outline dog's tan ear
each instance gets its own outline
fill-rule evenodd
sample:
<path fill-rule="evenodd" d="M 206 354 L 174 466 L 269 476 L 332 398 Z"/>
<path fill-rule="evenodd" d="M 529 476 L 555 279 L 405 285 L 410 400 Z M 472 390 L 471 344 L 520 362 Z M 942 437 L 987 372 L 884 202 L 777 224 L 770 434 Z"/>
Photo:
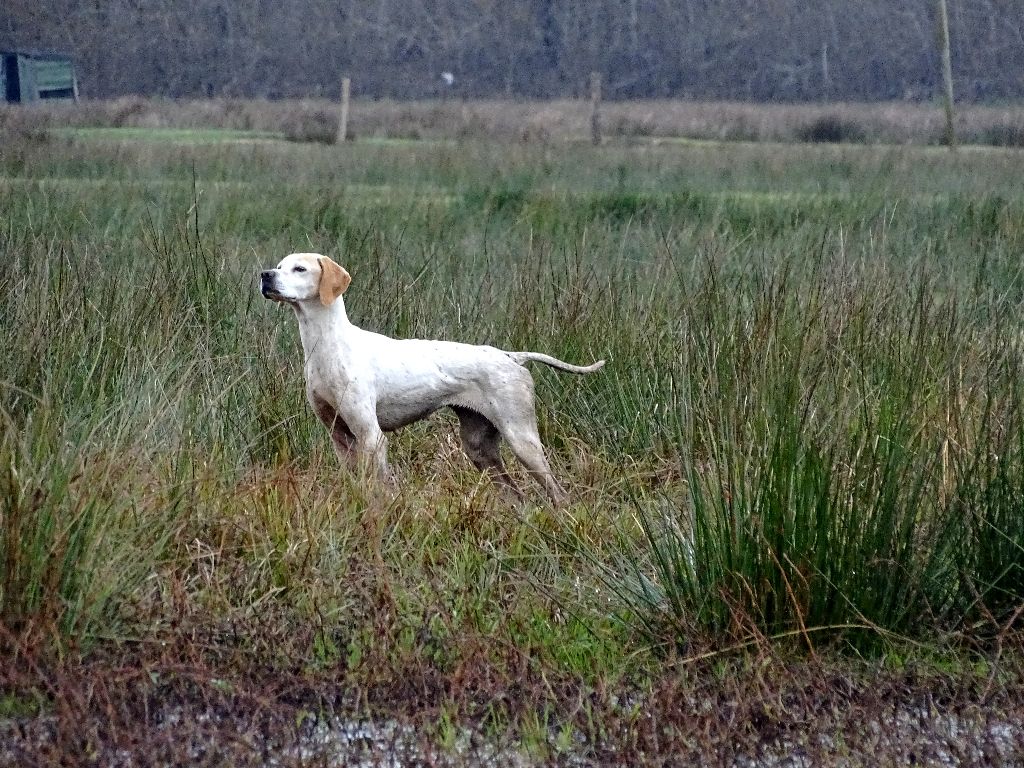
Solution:
<path fill-rule="evenodd" d="M 347 288 L 351 281 L 351 276 L 347 271 L 328 257 L 319 257 L 318 262 L 321 269 L 321 275 L 319 283 L 319 294 L 321 302 L 324 306 L 330 306 Z"/>

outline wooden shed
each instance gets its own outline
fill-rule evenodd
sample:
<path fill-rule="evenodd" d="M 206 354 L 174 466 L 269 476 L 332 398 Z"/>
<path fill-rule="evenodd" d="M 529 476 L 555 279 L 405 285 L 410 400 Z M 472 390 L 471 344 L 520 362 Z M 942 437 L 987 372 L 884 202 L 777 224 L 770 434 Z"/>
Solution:
<path fill-rule="evenodd" d="M 67 56 L 49 53 L 34 53 L 15 51 L 0 51 L 0 103 L 28 103 L 43 100 L 78 100 L 78 86 L 73 61 Z"/>

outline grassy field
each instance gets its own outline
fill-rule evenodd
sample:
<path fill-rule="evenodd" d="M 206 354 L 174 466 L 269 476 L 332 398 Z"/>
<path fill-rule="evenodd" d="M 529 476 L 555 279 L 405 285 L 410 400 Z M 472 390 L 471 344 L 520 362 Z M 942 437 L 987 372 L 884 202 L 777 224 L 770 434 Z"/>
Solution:
<path fill-rule="evenodd" d="M 885 696 L 930 697 L 974 713 L 992 707 L 1021 722 L 1020 616 L 1024 605 L 1024 273 L 1024 154 L 1014 149 L 704 143 L 593 147 L 575 143 L 357 142 L 336 148 L 201 131 L 188 137 L 104 131 L 12 134 L 0 152 L 0 647 L 4 655 L 0 717 L 54 718 L 41 740 L 53 760 L 89 747 L 101 762 L 119 749 L 179 755 L 154 712 L 165 702 L 243 709 L 264 729 L 327 711 L 407 718 L 444 757 L 465 724 L 542 762 L 575 753 L 587 763 L 686 754 L 729 760 L 779 742 L 797 713 L 847 737 L 809 752 L 826 761 L 864 753 L 901 761 L 854 719 L 885 711 Z M 391 439 L 399 492 L 371 488 L 341 469 L 305 401 L 295 318 L 256 293 L 257 273 L 296 249 L 329 253 L 354 275 L 346 306 L 355 323 L 390 335 L 443 338 L 543 351 L 574 362 L 609 359 L 601 374 L 579 378 L 536 369 L 541 437 L 575 501 L 553 512 L 529 478 L 530 503 L 512 508 L 460 453 L 453 419 L 440 415 Z M 226 740 L 205 758 L 260 761 L 253 744 Z"/>
<path fill-rule="evenodd" d="M 671 139 L 730 141 L 938 145 L 944 142 L 944 117 L 937 105 L 911 102 L 796 104 L 761 104 L 745 102 L 705 102 L 677 99 L 649 101 L 606 101 L 601 106 L 601 130 L 609 140 L 637 142 Z M 226 130 L 281 134 L 293 139 L 333 142 L 337 132 L 338 104 L 326 99 L 279 100 L 223 99 L 177 100 L 128 97 L 105 101 L 86 101 L 76 104 L 38 104 L 28 109 L 0 110 L 0 124 L 62 127 L 75 126 L 96 132 L 100 129 L 122 128 L 153 132 Z M 587 140 L 591 130 L 591 108 L 586 98 L 536 102 L 516 99 L 397 101 L 356 98 L 352 101 L 347 130 L 361 140 L 374 139 L 434 140 L 438 139 L 483 140 L 537 144 Z M 1024 107 L 1017 103 L 987 104 L 957 104 L 955 133 L 962 144 L 1024 148 Z"/>

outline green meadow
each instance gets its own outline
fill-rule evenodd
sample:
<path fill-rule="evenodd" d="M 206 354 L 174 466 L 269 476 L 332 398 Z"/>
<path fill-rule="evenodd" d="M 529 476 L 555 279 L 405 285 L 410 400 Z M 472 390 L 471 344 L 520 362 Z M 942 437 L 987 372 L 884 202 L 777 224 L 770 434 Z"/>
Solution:
<path fill-rule="evenodd" d="M 1013 149 L 690 142 L 360 142 L 331 146 L 289 143 L 265 134 L 190 132 L 185 137 L 103 128 L 14 136 L 0 151 L 0 645 L 23 666 L 6 683 L 17 706 L 59 714 L 61 684 L 38 670 L 138 667 L 152 683 L 198 668 L 189 685 L 208 692 L 286 675 L 321 693 L 328 685 L 356 692 L 354 709 L 420 714 L 444 743 L 446 723 L 472 721 L 550 758 L 579 735 L 594 751 L 612 710 L 608 690 L 643 696 L 689 674 L 734 682 L 765 657 L 777 664 L 868 665 L 875 673 L 913 663 L 999 689 L 1001 661 L 1018 655 L 1024 582 L 1024 153 Z M 534 367 L 542 439 L 573 500 L 566 510 L 551 510 L 537 485 L 514 465 L 529 502 L 513 507 L 461 454 L 454 419 L 442 413 L 397 433 L 389 445 L 398 488 L 381 488 L 341 468 L 304 398 L 301 349 L 292 312 L 258 296 L 256 275 L 293 250 L 327 253 L 353 274 L 345 305 L 354 323 L 394 336 L 449 339 L 545 352 L 571 362 L 609 361 L 599 374 L 578 377 Z"/>

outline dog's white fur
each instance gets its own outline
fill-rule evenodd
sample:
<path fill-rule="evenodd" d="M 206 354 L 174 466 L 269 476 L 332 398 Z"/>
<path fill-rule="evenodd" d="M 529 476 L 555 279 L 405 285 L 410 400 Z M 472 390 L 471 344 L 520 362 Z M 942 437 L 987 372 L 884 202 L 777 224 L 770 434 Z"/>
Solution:
<path fill-rule="evenodd" d="M 602 367 L 603 359 L 589 366 L 574 366 L 541 353 L 504 351 L 493 347 L 432 340 L 394 339 L 358 328 L 349 321 L 341 295 L 352 281 L 349 273 L 326 256 L 296 252 L 284 258 L 276 268 L 261 273 L 260 290 L 266 298 L 290 304 L 296 312 L 305 359 L 306 394 L 315 412 L 330 432 L 335 451 L 342 460 L 355 464 L 366 461 L 382 478 L 392 477 L 386 457 L 386 432 L 400 428 L 446 406 L 458 414 L 463 447 L 472 462 L 518 496 L 522 495 L 504 469 L 498 443 L 503 436 L 515 455 L 544 487 L 556 507 L 565 504 L 567 496 L 550 469 L 538 434 L 532 377 L 523 364 L 532 360 L 575 373 L 590 373 Z"/>

